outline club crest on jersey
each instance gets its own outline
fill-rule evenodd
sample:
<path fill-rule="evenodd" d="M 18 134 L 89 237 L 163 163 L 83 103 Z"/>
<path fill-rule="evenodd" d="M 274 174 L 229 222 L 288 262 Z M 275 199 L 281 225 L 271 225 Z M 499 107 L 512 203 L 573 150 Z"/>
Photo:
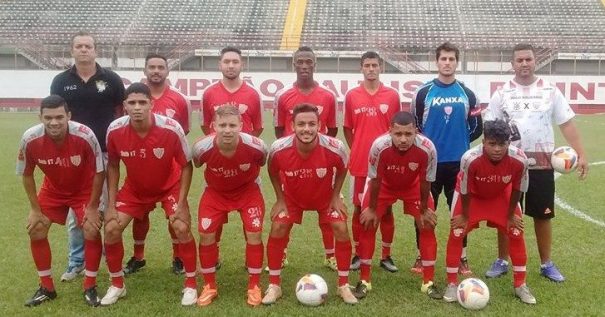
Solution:
<path fill-rule="evenodd" d="M 507 184 L 511 181 L 512 177 L 512 175 L 507 175 L 502 177 L 502 182 L 506 184 Z"/>
<path fill-rule="evenodd" d="M 171 109 L 167 109 L 166 111 L 166 115 L 171 118 L 173 118 L 176 112 L 175 110 Z"/>
<path fill-rule="evenodd" d="M 107 84 L 105 81 L 101 80 L 97 80 L 95 83 L 98 91 L 100 93 L 104 92 L 106 90 Z"/>
<path fill-rule="evenodd" d="M 239 104 L 238 109 L 240 114 L 244 114 L 247 111 L 248 107 L 246 104 Z"/>
<path fill-rule="evenodd" d="M 161 159 L 163 157 L 164 153 L 164 148 L 154 148 L 153 151 L 155 157 L 159 159 Z"/>
<path fill-rule="evenodd" d="M 382 114 L 386 114 L 387 110 L 388 112 L 389 106 L 386 104 L 380 104 L 379 106 L 379 110 L 380 110 Z"/>
<path fill-rule="evenodd" d="M 250 163 L 246 163 L 244 164 L 240 164 L 239 167 L 243 172 L 244 170 L 244 172 L 249 170 L 250 166 Z"/>
<path fill-rule="evenodd" d="M 449 116 L 449 114 L 450 116 L 453 110 L 452 106 L 445 106 L 444 109 L 445 114 Z"/>
<path fill-rule="evenodd" d="M 81 163 L 81 156 L 79 155 L 73 155 L 75 156 L 70 156 L 70 160 L 73 165 L 75 166 L 79 166 Z"/>
<path fill-rule="evenodd" d="M 317 168 L 316 171 L 317 176 L 320 178 L 326 177 L 325 176 L 327 172 L 327 169 L 325 168 Z"/>
<path fill-rule="evenodd" d="M 460 237 L 464 231 L 465 230 L 461 228 L 457 228 L 453 230 L 453 233 L 455 237 Z"/>
<path fill-rule="evenodd" d="M 202 227 L 204 230 L 208 229 L 212 222 L 213 221 L 209 218 L 201 218 L 200 223 Z"/>
<path fill-rule="evenodd" d="M 419 166 L 419 164 L 415 162 L 409 162 L 408 165 L 409 169 L 413 171 L 416 171 Z"/>

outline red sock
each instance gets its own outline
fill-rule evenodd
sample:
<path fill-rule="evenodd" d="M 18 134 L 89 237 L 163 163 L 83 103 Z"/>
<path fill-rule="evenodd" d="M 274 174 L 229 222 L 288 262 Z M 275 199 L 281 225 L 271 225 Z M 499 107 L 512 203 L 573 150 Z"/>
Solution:
<path fill-rule="evenodd" d="M 260 286 L 260 275 L 262 271 L 263 257 L 263 246 L 262 242 L 256 245 L 246 244 L 246 265 L 248 269 L 249 277 L 248 289 L 251 289 L 255 286 Z"/>
<path fill-rule="evenodd" d="M 382 254 L 381 258 L 384 259 L 391 255 L 391 245 L 393 241 L 395 228 L 394 217 L 392 212 L 387 212 L 382 218 L 380 223 L 380 227 L 382 243 Z"/>
<path fill-rule="evenodd" d="M 215 241 L 213 244 L 204 246 L 200 244 L 199 249 L 199 254 L 201 266 L 201 272 L 204 279 L 205 283 L 209 285 L 211 288 L 216 289 L 216 276 L 215 278 L 216 270 L 216 265 L 218 258 L 218 247 Z"/>
<path fill-rule="evenodd" d="M 335 252 L 334 236 L 332 226 L 328 223 L 319 223 L 319 226 L 321 231 L 322 237 L 325 253 L 326 258 L 330 258 L 334 256 Z"/>
<path fill-rule="evenodd" d="M 192 238 L 191 240 L 185 243 L 181 243 L 177 244 L 179 249 L 178 253 L 180 257 L 183 262 L 183 266 L 185 270 L 185 281 L 184 286 L 190 288 L 197 288 L 196 276 L 197 262 L 197 253 L 195 240 Z"/>
<path fill-rule="evenodd" d="M 356 255 L 360 255 L 358 250 L 359 246 L 360 237 L 360 233 L 363 229 L 359 221 L 360 213 L 362 212 L 358 211 L 354 211 L 352 219 L 351 227 L 352 233 L 353 243 L 355 247 L 354 254 Z"/>
<path fill-rule="evenodd" d="M 49 242 L 47 238 L 36 240 L 30 240 L 30 247 L 31 251 L 38 273 L 40 280 L 40 285 L 50 291 L 54 291 L 54 285 L 51 272 L 51 266 L 52 256 L 50 247 Z"/>
<path fill-rule="evenodd" d="M 350 261 L 352 253 L 352 246 L 350 240 L 342 241 L 337 240 L 335 243 L 335 253 L 338 271 L 338 285 L 340 286 L 344 285 L 348 283 L 348 277 L 350 265 Z"/>
<path fill-rule="evenodd" d="M 92 240 L 85 239 L 84 244 L 84 254 L 85 272 L 85 276 L 83 286 L 85 290 L 90 288 L 96 286 L 96 281 L 97 273 L 99 268 L 102 255 L 102 247 L 103 247 L 101 238 L 99 237 L 98 239 Z"/>
<path fill-rule="evenodd" d="M 514 287 L 517 288 L 526 283 L 526 268 L 527 258 L 523 232 L 512 228 L 508 230 L 509 245 L 509 249 L 511 261 L 513 268 L 513 273 Z"/>
<path fill-rule="evenodd" d="M 217 228 L 215 236 L 215 240 L 217 245 L 217 264 L 220 258 L 220 249 L 219 244 L 221 240 L 224 223 L 221 223 Z"/>
<path fill-rule="evenodd" d="M 420 253 L 423 266 L 423 282 L 426 283 L 434 280 L 434 266 L 436 261 L 437 245 L 435 233 L 434 229 L 430 228 L 425 229 L 420 229 L 420 235 L 419 233 L 420 243 Z"/>
<path fill-rule="evenodd" d="M 459 228 L 454 229 L 450 228 L 450 232 L 447 244 L 446 253 L 446 271 L 447 275 L 448 283 L 453 284 L 458 284 L 458 273 L 460 262 L 460 257 L 462 253 L 463 243 L 464 236 L 469 233 L 465 233 L 463 229 Z"/>
<path fill-rule="evenodd" d="M 287 246 L 288 242 L 288 237 L 276 238 L 270 236 L 268 240 L 267 247 L 267 256 L 269 271 L 269 282 L 272 284 L 281 285 L 281 277 L 280 279 L 282 261 L 284 254 L 284 250 Z"/>
<path fill-rule="evenodd" d="M 178 238 L 169 222 L 168 224 L 168 230 L 172 240 L 172 242 L 173 258 L 181 257 L 179 255 L 179 250 L 180 250 L 179 246 L 179 242 Z M 195 245 L 194 248 L 195 250 Z"/>
<path fill-rule="evenodd" d="M 122 264 L 124 253 L 123 241 L 119 239 L 119 241 L 113 244 L 109 244 L 105 243 L 105 251 L 106 261 L 111 280 L 112 285 L 119 288 L 123 288 L 124 286 Z"/>
<path fill-rule="evenodd" d="M 371 226 L 366 230 L 361 228 L 359 237 L 360 241 L 358 252 L 360 259 L 360 279 L 371 283 L 371 263 L 375 248 L 375 244 L 376 228 Z"/>
<path fill-rule="evenodd" d="M 149 214 L 146 214 L 142 219 L 134 218 L 132 226 L 132 231 L 134 243 L 134 255 L 135 259 L 140 260 L 144 260 L 144 255 L 145 243 L 146 237 L 150 228 Z"/>

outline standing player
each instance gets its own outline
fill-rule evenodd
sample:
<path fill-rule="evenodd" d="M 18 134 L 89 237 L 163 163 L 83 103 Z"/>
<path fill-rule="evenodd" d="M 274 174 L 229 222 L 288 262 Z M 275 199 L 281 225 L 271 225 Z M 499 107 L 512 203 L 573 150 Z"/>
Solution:
<path fill-rule="evenodd" d="M 389 131 L 390 120 L 395 113 L 402 110 L 399 94 L 396 90 L 383 85 L 379 78 L 381 58 L 376 52 L 368 51 L 361 56 L 361 69 L 364 79 L 360 85 L 348 91 L 345 96 L 344 107 L 344 117 L 343 132 L 348 145 L 351 150 L 349 169 L 351 176 L 351 194 L 353 203 L 355 207 L 352 219 L 352 225 L 353 239 L 356 249 L 351 265 L 351 270 L 358 270 L 360 264 L 357 250 L 361 226 L 359 222 L 359 217 L 361 210 L 361 201 L 368 171 L 368 154 L 373 141 L 379 136 Z M 394 218 L 390 207 L 382 218 L 380 226 L 382 239 L 382 254 L 380 266 L 391 272 L 398 271 L 390 255 L 391 245 L 394 234 Z"/>
<path fill-rule="evenodd" d="M 17 174 L 22 175 L 24 188 L 31 206 L 27 227 L 30 238 L 31 251 L 40 279 L 40 287 L 31 299 L 26 302 L 26 306 L 35 306 L 57 297 L 51 273 L 51 251 L 48 239 L 48 233 L 51 223 L 65 224 L 69 209 L 72 208 L 77 218 L 77 227 L 84 227 L 84 252 L 85 262 L 84 297 L 87 304 L 91 306 L 99 306 L 96 285 L 96 277 L 102 254 L 102 243 L 100 234 L 101 222 L 98 208 L 104 177 L 103 158 L 99 144 L 91 129 L 81 124 L 70 121 L 71 113 L 64 99 L 56 94 L 42 99 L 39 118 L 42 123 L 27 130 L 22 137 L 17 164 Z M 37 195 L 33 172 L 37 165 L 45 175 L 41 189 Z"/>
<path fill-rule="evenodd" d="M 275 135 L 278 139 L 282 137 L 291 135 L 294 131 L 291 122 L 293 122 L 293 109 L 298 105 L 304 103 L 314 105 L 318 110 L 320 116 L 319 123 L 319 133 L 326 134 L 332 137 L 336 137 L 338 130 L 336 123 L 336 111 L 337 105 L 336 96 L 329 90 L 319 85 L 314 79 L 314 73 L 316 62 L 316 58 L 314 53 L 310 47 L 303 46 L 293 53 L 293 66 L 296 72 L 296 82 L 283 88 L 276 93 L 274 108 L 274 117 Z M 334 235 L 329 224 L 325 223 L 319 225 L 321 230 L 325 253 L 324 265 L 325 265 L 333 270 L 337 270 L 334 247 Z M 286 257 L 283 263 L 287 263 Z"/>
<path fill-rule="evenodd" d="M 197 299 L 196 280 L 196 245 L 190 230 L 190 217 L 187 197 L 192 175 L 191 154 L 183 130 L 177 122 L 170 118 L 151 113 L 151 94 L 149 88 L 141 83 L 133 83 L 126 91 L 124 106 L 128 115 L 113 121 L 108 130 L 107 138 L 108 158 L 108 189 L 109 203 L 105 215 L 105 248 L 107 265 L 111 278 L 111 285 L 101 301 L 101 305 L 111 305 L 126 294 L 123 278 L 122 262 L 124 254 L 122 239 L 122 233 L 133 218 L 141 218 L 154 209 L 157 202 L 161 202 L 162 206 L 179 241 L 179 255 L 182 259 L 186 273 L 185 285 L 181 305 L 194 305 Z M 118 185 L 120 177 L 120 160 L 126 166 L 126 176 L 123 187 L 118 191 Z"/>
<path fill-rule="evenodd" d="M 438 71 L 438 77 L 420 87 L 416 92 L 411 102 L 411 111 L 415 118 L 420 131 L 434 143 L 438 156 L 436 179 L 431 186 L 431 191 L 435 201 L 435 208 L 437 208 L 439 197 L 443 190 L 449 209 L 452 209 L 452 199 L 456 182 L 456 178 L 460 168 L 460 160 L 465 151 L 469 149 L 471 143 L 482 134 L 481 107 L 474 93 L 461 82 L 455 79 L 455 72 L 458 65 L 459 55 L 459 49 L 451 43 L 447 42 L 436 48 L 436 64 Z M 467 241 L 465 237 L 463 253 L 460 260 L 459 273 L 466 275 L 472 274 L 466 256 L 466 247 Z M 422 268 L 418 257 L 412 271 L 420 273 Z M 418 244 L 418 227 L 416 230 Z"/>
<path fill-rule="evenodd" d="M 433 202 L 430 191 L 431 182 L 435 180 L 437 154 L 433 144 L 427 137 L 417 134 L 414 117 L 408 112 L 401 111 L 395 114 L 391 120 L 389 133 L 377 138 L 373 143 L 369 153 L 368 181 L 362 204 L 363 210 L 360 216 L 360 222 L 363 226 L 360 236 L 360 279 L 355 290 L 355 295 L 359 298 L 363 298 L 371 288 L 371 263 L 374 252 L 376 227 L 386 212 L 387 208 L 399 200 L 403 201 L 405 213 L 413 216 L 420 230 L 419 239 L 421 257 L 423 268 L 423 282 L 420 290 L 431 298 L 440 300 L 442 296 L 433 282 L 437 248 L 437 244 L 434 229 L 437 223 L 437 217 L 433 207 Z"/>
<path fill-rule="evenodd" d="M 120 76 L 108 69 L 102 67 L 96 63 L 96 45 L 95 40 L 91 34 L 84 32 L 78 32 L 71 38 L 71 54 L 74 59 L 74 66 L 54 77 L 50 89 L 50 93 L 61 96 L 67 103 L 71 112 L 71 120 L 81 123 L 91 128 L 100 144 L 102 152 L 106 155 L 106 144 L 105 139 L 108 125 L 117 117 L 122 114 L 122 103 L 124 96 L 124 87 Z M 84 270 L 84 240 L 81 229 L 76 225 L 74 213 L 70 212 L 67 223 L 69 252 L 68 259 L 68 267 L 66 271 L 61 277 L 61 281 L 71 281 Z M 104 210 L 107 198 L 105 191 L 101 197 L 100 210 Z"/>
<path fill-rule="evenodd" d="M 262 231 L 265 207 L 263 197 L 258 183 L 260 168 L 265 165 L 267 149 L 262 139 L 241 132 L 242 126 L 241 114 L 236 106 L 228 104 L 217 108 L 214 114 L 213 127 L 215 133 L 196 142 L 193 147 L 193 159 L 196 167 L 206 164 L 204 175 L 207 185 L 201 197 L 198 212 L 200 239 L 199 253 L 202 273 L 206 284 L 197 302 L 199 306 L 208 306 L 218 295 L 215 274 L 218 257 L 218 247 L 216 243 L 216 231 L 230 211 L 236 210 L 240 213 L 246 238 L 246 264 L 249 275 L 247 304 L 257 306 L 261 304 L 260 274 L 262 269 L 263 255 Z"/>
<path fill-rule="evenodd" d="M 485 114 L 485 120 L 493 120 L 497 118 L 508 120 L 513 134 L 513 144 L 525 152 L 529 161 L 529 185 L 525 198 L 524 210 L 526 214 L 534 219 L 534 227 L 541 263 L 540 271 L 543 276 L 555 282 L 563 282 L 565 278 L 551 260 L 552 230 L 551 219 L 555 216 L 554 207 L 554 193 L 555 189 L 554 172 L 550 163 L 550 156 L 554 148 L 554 135 L 552 124 L 558 125 L 564 138 L 578 153 L 578 170 L 580 179 L 584 179 L 588 173 L 588 164 L 579 134 L 573 120 L 575 115 L 559 89 L 542 78 L 535 76 L 535 51 L 530 44 L 518 44 L 513 48 L 512 65 L 516 76 L 493 95 Z M 499 256 L 486 273 L 486 277 L 498 277 L 508 272 L 508 252 L 506 235 L 498 234 Z"/>
<path fill-rule="evenodd" d="M 489 226 L 495 226 L 499 232 L 507 236 L 510 243 L 511 258 L 514 272 L 514 291 L 516 296 L 526 304 L 535 304 L 536 300 L 526 285 L 526 266 L 527 258 L 523 233 L 524 228 L 521 209 L 519 205 L 521 193 L 526 191 L 528 186 L 527 159 L 524 152 L 515 147 L 510 145 L 510 129 L 507 123 L 502 120 L 485 122 L 483 143 L 464 153 L 462 158 L 460 171 L 454 197 L 450 233 L 448 241 L 446 259 L 448 286 L 444 295 L 444 301 L 449 302 L 457 301 L 458 267 L 458 260 L 462 251 L 462 240 L 469 232 L 478 227 L 481 221 L 487 221 Z"/>
<path fill-rule="evenodd" d="M 262 106 L 260 94 L 256 89 L 241 79 L 240 75 L 244 65 L 242 60 L 241 51 L 234 47 L 225 47 L 220 51 L 219 70 L 222 72 L 223 78 L 206 89 L 203 94 L 200 115 L 201 128 L 206 136 L 214 132 L 212 121 L 214 117 L 214 113 L 219 106 L 226 104 L 231 104 L 238 108 L 241 115 L 242 123 L 242 132 L 258 137 L 263 132 L 262 111 Z"/>
<path fill-rule="evenodd" d="M 241 115 L 242 125 L 242 132 L 258 137 L 263 132 L 262 104 L 259 92 L 252 86 L 240 78 L 241 71 L 244 65 L 242 60 L 241 51 L 234 47 L 226 47 L 221 50 L 219 63 L 218 66 L 223 76 L 222 80 L 218 81 L 207 88 L 203 93 L 200 114 L 201 127 L 204 134 L 208 135 L 214 132 L 212 122 L 216 109 L 220 106 L 226 104 L 231 104 L 237 107 Z M 222 225 L 219 225 L 216 232 L 216 237 L 217 245 L 220 241 L 222 232 Z M 217 268 L 220 268 L 220 262 L 217 257 Z M 229 220 L 225 217 L 224 221 L 225 223 Z"/>
<path fill-rule="evenodd" d="M 348 283 L 349 263 L 352 250 L 346 222 L 346 207 L 340 197 L 340 193 L 346 174 L 347 155 L 343 144 L 340 140 L 318 133 L 320 125 L 320 114 L 315 106 L 308 104 L 300 104 L 293 109 L 291 128 L 295 134 L 276 140 L 271 146 L 268 162 L 269 175 L 276 195 L 276 201 L 271 210 L 272 227 L 267 245 L 267 253 L 270 284 L 262 300 L 262 304 L 273 304 L 282 296 L 281 283 L 281 264 L 289 239 L 290 231 L 294 223 L 301 224 L 304 210 L 316 210 L 319 215 L 319 222 L 329 224 L 333 230 L 335 238 L 335 254 L 338 272 L 338 286 L 337 293 L 347 304 L 357 304 L 357 299 L 353 295 Z"/>
<path fill-rule="evenodd" d="M 185 134 L 188 134 L 191 109 L 189 101 L 177 90 L 169 85 L 166 80 L 169 74 L 169 71 L 166 58 L 158 54 L 149 54 L 146 58 L 144 73 L 147 79 L 147 85 L 150 89 L 152 98 L 152 112 L 158 114 L 172 118 L 178 122 L 183 129 Z M 141 219 L 133 218 L 132 232 L 134 241 L 134 254 L 127 263 L 124 269 L 124 274 L 129 274 L 134 273 L 146 265 L 146 261 L 144 256 L 145 240 L 150 227 L 148 213 Z M 168 224 L 168 228 L 172 241 L 173 254 L 172 269 L 173 273 L 178 274 L 184 273 L 183 263 L 181 259 L 178 255 L 178 240 L 170 224 Z"/>

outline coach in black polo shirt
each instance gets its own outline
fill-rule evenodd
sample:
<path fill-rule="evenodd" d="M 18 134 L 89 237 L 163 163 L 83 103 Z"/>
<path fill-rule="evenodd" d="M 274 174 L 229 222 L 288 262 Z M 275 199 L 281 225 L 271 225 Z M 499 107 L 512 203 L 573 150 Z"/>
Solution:
<path fill-rule="evenodd" d="M 120 76 L 111 70 L 100 67 L 96 62 L 95 40 L 91 34 L 84 32 L 79 32 L 72 37 L 71 46 L 71 53 L 75 63 L 73 67 L 57 75 L 52 81 L 50 93 L 62 96 L 66 101 L 71 111 L 71 120 L 84 124 L 93 130 L 100 144 L 102 151 L 106 153 L 106 144 L 105 139 L 108 126 L 116 117 L 122 114 L 122 104 L 124 97 L 124 86 Z M 80 229 L 76 227 L 74 215 L 71 211 L 68 220 L 69 244 L 69 261 L 67 270 L 61 277 L 61 281 L 71 281 L 83 270 L 83 237 Z"/>

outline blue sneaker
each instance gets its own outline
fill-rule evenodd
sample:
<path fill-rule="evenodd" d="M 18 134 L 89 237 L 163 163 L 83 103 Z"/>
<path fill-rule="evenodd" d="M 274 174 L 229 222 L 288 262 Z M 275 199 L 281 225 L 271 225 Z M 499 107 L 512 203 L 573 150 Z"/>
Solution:
<path fill-rule="evenodd" d="M 491 265 L 491 266 L 489 270 L 484 275 L 488 278 L 497 278 L 502 276 L 508 273 L 508 262 L 499 258 Z"/>
<path fill-rule="evenodd" d="M 553 262 L 552 261 L 548 261 L 547 263 L 541 265 L 540 270 L 541 275 L 549 279 L 554 282 L 562 282 L 566 279 L 565 278 L 560 272 Z"/>

